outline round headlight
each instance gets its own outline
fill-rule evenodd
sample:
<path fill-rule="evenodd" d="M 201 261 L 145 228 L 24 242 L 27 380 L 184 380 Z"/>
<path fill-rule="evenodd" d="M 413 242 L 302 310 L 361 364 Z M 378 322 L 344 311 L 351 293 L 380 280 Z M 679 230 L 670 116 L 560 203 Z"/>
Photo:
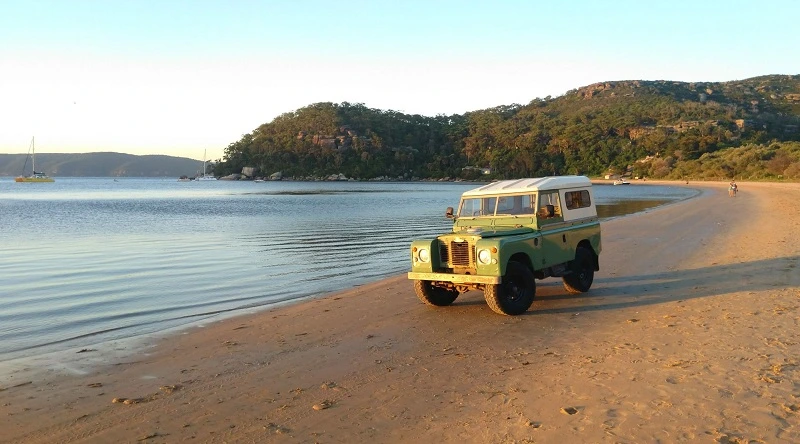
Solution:
<path fill-rule="evenodd" d="M 482 264 L 486 265 L 490 263 L 491 261 L 491 255 L 489 250 L 485 249 L 482 249 L 478 251 L 478 261 Z"/>
<path fill-rule="evenodd" d="M 420 261 L 420 262 L 427 263 L 430 261 L 430 254 L 428 249 L 424 248 L 420 248 L 418 252 L 418 257 Z"/>

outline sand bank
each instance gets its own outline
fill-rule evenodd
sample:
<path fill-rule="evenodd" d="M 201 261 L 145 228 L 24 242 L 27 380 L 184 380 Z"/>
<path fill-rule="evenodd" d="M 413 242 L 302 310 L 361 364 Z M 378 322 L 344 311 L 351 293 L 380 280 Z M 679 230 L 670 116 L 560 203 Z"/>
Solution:
<path fill-rule="evenodd" d="M 477 291 L 461 295 L 453 307 L 434 309 L 419 303 L 404 275 L 307 302 L 232 319 L 159 341 L 151 352 L 118 358 L 84 375 L 17 376 L 15 382 L 0 387 L 0 442 L 253 442 L 675 442 L 800 442 L 800 242 L 800 189 L 798 185 L 740 183 L 740 195 L 729 199 L 724 183 L 692 184 L 706 191 L 695 199 L 604 223 L 601 268 L 590 293 L 570 296 L 555 278 L 537 282 L 537 299 L 527 315 L 506 318 L 490 311 Z"/>

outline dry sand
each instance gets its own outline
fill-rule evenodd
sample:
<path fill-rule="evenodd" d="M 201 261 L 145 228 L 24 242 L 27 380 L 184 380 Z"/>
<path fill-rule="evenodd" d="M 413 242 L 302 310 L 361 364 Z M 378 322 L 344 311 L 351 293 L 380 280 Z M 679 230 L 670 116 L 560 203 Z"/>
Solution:
<path fill-rule="evenodd" d="M 307 302 L 231 319 L 162 340 L 149 352 L 117 359 L 84 375 L 39 374 L 22 370 L 0 385 L 0 442 L 421 442 L 800 442 L 800 263 L 800 185 L 741 183 L 739 196 L 729 199 L 724 184 L 690 184 L 705 190 L 699 198 L 604 223 L 601 269 L 589 294 L 570 296 L 555 278 L 537 282 L 537 300 L 526 315 L 508 318 L 491 312 L 477 291 L 461 295 L 453 307 L 433 309 L 417 301 L 409 281 L 400 276 Z"/>

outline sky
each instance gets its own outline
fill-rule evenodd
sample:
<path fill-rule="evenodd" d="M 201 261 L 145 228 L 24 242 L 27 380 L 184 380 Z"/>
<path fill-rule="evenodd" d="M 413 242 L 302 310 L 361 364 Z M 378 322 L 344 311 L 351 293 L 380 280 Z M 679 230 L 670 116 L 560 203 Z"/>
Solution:
<path fill-rule="evenodd" d="M 0 0 L 0 153 L 26 153 L 34 135 L 38 153 L 123 152 L 133 154 L 161 154 L 209 160 L 223 158 L 225 147 L 278 116 L 318 102 L 361 103 L 368 107 L 428 116 L 455 114 L 563 94 L 572 89 L 598 82 L 620 80 L 729 81 L 770 74 L 800 74 L 800 36 L 796 24 L 800 3 L 793 0 L 727 1 L 491 0 L 338 0 Z"/>

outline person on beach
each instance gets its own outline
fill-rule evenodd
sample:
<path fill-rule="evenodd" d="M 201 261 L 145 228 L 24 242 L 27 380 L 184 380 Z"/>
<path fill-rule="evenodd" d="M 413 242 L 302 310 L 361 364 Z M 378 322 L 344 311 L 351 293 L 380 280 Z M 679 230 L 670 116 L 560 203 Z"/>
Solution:
<path fill-rule="evenodd" d="M 731 197 L 735 197 L 738 190 L 738 187 L 734 180 L 732 180 L 729 185 L 729 196 Z"/>

